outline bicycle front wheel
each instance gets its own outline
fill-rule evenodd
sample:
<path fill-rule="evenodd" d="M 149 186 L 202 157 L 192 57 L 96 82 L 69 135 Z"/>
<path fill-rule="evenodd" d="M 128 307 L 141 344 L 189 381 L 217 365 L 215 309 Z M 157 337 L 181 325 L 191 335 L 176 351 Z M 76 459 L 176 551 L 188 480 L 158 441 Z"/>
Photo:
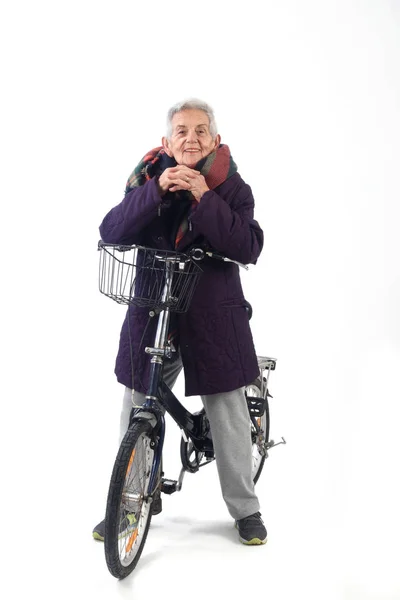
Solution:
<path fill-rule="evenodd" d="M 148 496 L 148 489 L 154 458 L 154 450 L 150 435 L 152 428 L 149 422 L 137 421 L 129 428 L 120 446 L 114 466 L 109 488 L 105 520 L 105 534 L 104 543 L 107 566 L 112 575 L 119 579 L 123 579 L 132 572 L 138 562 L 146 540 L 151 520 L 151 500 Z"/>
<path fill-rule="evenodd" d="M 257 422 L 259 429 L 258 435 L 253 423 L 251 427 L 252 447 L 252 477 L 255 485 L 256 484 L 261 474 L 265 462 L 266 456 L 264 446 L 269 440 L 270 419 L 269 412 L 268 398 L 266 398 L 265 410 L 262 416 L 256 417 Z M 245 391 L 246 397 L 262 397 L 261 390 L 261 383 L 259 378 L 249 385 L 245 387 Z"/>

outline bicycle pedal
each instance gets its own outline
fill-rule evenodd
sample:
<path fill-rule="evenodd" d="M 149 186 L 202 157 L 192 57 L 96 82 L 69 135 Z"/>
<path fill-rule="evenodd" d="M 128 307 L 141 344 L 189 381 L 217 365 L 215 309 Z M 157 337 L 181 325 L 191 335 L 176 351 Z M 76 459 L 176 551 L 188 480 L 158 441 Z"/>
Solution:
<path fill-rule="evenodd" d="M 178 482 L 176 480 L 162 479 L 161 486 L 161 492 L 169 495 L 177 491 L 177 484 Z"/>

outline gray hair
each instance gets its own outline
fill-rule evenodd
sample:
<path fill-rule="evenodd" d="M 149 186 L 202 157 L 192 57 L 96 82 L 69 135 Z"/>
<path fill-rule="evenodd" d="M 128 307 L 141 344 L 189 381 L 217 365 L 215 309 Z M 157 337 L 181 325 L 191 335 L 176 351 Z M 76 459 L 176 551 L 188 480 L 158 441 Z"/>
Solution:
<path fill-rule="evenodd" d="M 167 139 L 170 139 L 172 132 L 172 120 L 174 115 L 184 110 L 189 110 L 191 109 L 200 110 L 206 113 L 208 117 L 209 121 L 209 128 L 211 136 L 215 138 L 218 132 L 214 114 L 213 109 L 205 102 L 195 98 L 191 98 L 177 103 L 169 109 L 167 116 L 167 133 L 166 135 Z"/>

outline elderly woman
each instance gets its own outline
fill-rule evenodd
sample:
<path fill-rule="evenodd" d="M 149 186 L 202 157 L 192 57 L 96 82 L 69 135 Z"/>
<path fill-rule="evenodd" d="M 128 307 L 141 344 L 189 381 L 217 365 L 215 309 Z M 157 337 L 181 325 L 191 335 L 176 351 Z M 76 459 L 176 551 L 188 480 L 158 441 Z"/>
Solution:
<path fill-rule="evenodd" d="M 169 110 L 167 136 L 162 138 L 162 147 L 156 148 L 145 155 L 128 180 L 124 199 L 106 215 L 100 227 L 101 238 L 107 243 L 136 244 L 162 249 L 186 252 L 193 246 L 211 249 L 231 259 L 244 263 L 255 263 L 263 247 L 263 232 L 253 217 L 254 201 L 250 187 L 240 177 L 227 145 L 221 143 L 212 109 L 205 103 L 194 99 L 177 104 Z M 171 387 L 183 365 L 186 396 L 200 395 L 209 419 L 222 492 L 229 512 L 236 522 L 240 540 L 246 544 L 266 543 L 267 533 L 259 512 L 259 505 L 251 475 L 252 454 L 249 416 L 243 388 L 258 376 L 259 371 L 237 264 L 209 259 L 202 263 L 203 272 L 187 313 L 176 315 L 174 325 L 178 339 L 178 358 L 164 367 L 164 378 Z M 132 404 L 131 393 L 134 388 L 134 404 L 140 405 L 144 402 L 149 372 L 149 361 L 142 348 L 154 340 L 154 331 L 148 326 L 148 310 L 130 306 L 122 328 L 115 371 L 118 381 L 126 387 L 121 418 L 120 440 L 127 429 Z M 104 521 L 93 530 L 94 537 L 104 540 Z M 161 512 L 160 498 L 154 512 Z"/>

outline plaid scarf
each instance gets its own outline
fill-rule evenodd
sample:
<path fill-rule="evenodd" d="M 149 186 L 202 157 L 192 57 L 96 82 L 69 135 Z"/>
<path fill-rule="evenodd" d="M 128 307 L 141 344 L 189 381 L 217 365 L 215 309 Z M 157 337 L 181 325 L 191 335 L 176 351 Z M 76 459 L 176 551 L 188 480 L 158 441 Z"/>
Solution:
<path fill-rule="evenodd" d="M 214 189 L 234 174 L 237 170 L 237 166 L 233 160 L 228 146 L 222 143 L 214 152 L 199 161 L 194 168 L 199 171 L 204 177 L 209 188 Z M 130 175 L 126 185 L 125 194 L 131 191 L 131 190 L 144 184 L 155 176 L 159 176 L 166 168 L 178 165 L 176 161 L 168 157 L 162 147 L 158 147 L 149 151 L 142 159 Z M 196 207 L 198 203 L 190 192 L 183 191 L 175 193 L 186 195 L 190 200 L 190 207 L 188 213 L 182 221 L 177 234 L 175 242 L 176 247 L 188 229 L 188 218 L 191 213 Z"/>

